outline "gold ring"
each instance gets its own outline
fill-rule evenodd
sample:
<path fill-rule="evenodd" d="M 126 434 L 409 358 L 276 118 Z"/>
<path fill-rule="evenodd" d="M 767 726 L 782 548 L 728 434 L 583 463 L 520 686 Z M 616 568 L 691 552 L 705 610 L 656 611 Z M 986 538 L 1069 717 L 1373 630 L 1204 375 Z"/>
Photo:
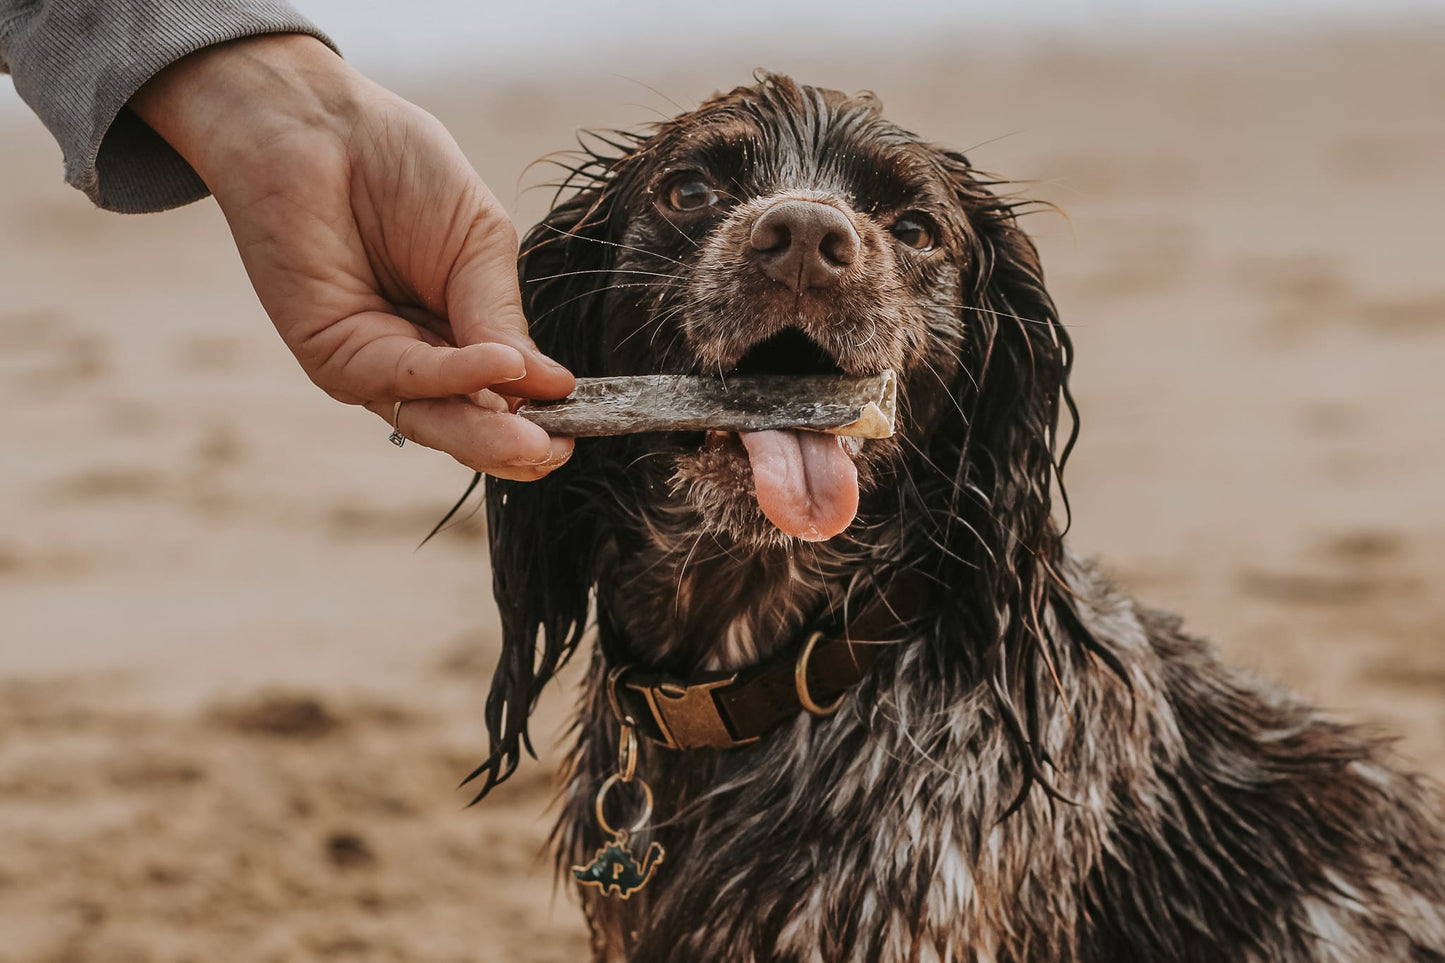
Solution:
<path fill-rule="evenodd" d="M 399 447 L 403 447 L 407 439 L 399 427 L 399 416 L 404 401 L 397 401 L 394 405 L 392 423 L 393 430 L 389 438 L 390 442 Z"/>
<path fill-rule="evenodd" d="M 604 803 L 608 792 L 622 780 L 619 774 L 612 774 L 603 783 L 596 796 L 594 810 L 598 823 L 604 831 L 610 835 L 617 835 L 619 831 L 613 828 L 606 819 L 604 811 Z M 634 833 L 641 829 L 647 822 L 651 815 L 653 806 L 653 794 L 647 783 L 640 778 L 633 780 L 643 790 L 643 806 L 641 814 L 625 832 Z"/>
<path fill-rule="evenodd" d="M 810 657 L 817 642 L 824 634 L 820 631 L 815 631 L 808 638 L 795 664 L 795 687 L 800 703 L 811 714 L 822 717 L 831 716 L 839 710 L 847 693 L 841 693 L 830 706 L 822 706 L 815 702 L 811 696 L 807 680 L 807 670 Z"/>

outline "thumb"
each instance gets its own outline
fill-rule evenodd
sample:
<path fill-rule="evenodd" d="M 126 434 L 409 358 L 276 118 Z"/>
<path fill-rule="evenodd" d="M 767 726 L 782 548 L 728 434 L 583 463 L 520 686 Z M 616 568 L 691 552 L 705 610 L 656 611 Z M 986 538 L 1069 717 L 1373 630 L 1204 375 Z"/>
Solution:
<path fill-rule="evenodd" d="M 532 399 L 563 398 L 574 389 L 575 380 L 567 369 L 542 353 L 530 337 L 522 305 L 516 264 L 517 250 L 516 230 L 504 215 L 480 219 L 471 232 L 451 274 L 446 293 L 446 313 L 459 346 L 493 341 L 512 346 L 524 356 L 526 376 L 507 385 L 507 394 Z"/>

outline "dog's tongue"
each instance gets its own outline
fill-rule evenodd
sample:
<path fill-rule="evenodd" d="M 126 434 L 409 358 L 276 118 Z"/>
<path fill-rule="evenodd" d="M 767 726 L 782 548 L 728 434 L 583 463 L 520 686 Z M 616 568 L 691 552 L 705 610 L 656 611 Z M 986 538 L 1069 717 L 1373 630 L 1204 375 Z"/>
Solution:
<path fill-rule="evenodd" d="M 739 433 L 750 460 L 759 505 L 765 516 L 784 533 L 810 541 L 822 541 L 841 533 L 856 516 L 859 497 L 856 467 L 834 436 L 793 430 L 770 430 Z"/>

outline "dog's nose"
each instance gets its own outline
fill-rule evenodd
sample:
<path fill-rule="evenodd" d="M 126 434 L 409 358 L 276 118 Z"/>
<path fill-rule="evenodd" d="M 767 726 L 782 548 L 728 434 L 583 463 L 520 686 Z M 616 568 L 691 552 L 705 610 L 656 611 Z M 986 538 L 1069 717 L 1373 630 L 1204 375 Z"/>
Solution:
<path fill-rule="evenodd" d="M 749 238 L 752 252 L 768 276 L 800 293 L 808 288 L 824 288 L 834 286 L 860 253 L 860 239 L 849 218 L 839 209 L 823 203 L 801 200 L 783 200 L 771 206 L 754 222 Z"/>

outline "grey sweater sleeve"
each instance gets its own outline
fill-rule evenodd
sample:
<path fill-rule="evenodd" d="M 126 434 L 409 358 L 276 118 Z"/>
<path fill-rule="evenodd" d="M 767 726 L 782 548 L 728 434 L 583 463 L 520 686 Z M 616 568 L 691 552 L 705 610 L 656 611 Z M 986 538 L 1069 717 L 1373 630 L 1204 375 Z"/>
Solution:
<path fill-rule="evenodd" d="M 208 189 L 191 167 L 165 142 L 125 106 L 137 90 L 164 67 L 190 53 L 224 41 L 266 33 L 306 33 L 330 44 L 330 40 L 283 0 L 0 0 L 0 72 L 12 72 L 16 89 L 57 139 L 64 155 L 66 180 L 103 208 L 125 212 L 147 212 L 179 206 L 206 196 Z"/>

